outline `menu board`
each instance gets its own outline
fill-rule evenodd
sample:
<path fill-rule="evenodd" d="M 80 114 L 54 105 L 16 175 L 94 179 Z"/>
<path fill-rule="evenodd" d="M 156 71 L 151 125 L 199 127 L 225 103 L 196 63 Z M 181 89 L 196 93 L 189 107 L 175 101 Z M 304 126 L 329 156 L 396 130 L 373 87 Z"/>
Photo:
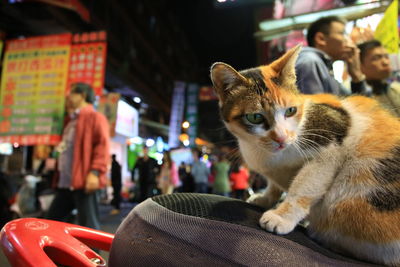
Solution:
<path fill-rule="evenodd" d="M 65 93 L 67 82 L 72 34 L 51 35 L 7 41 L 4 58 L 0 94 L 0 143 L 5 142 L 18 143 L 22 145 L 32 145 L 43 144 L 54 145 L 59 142 L 63 124 Z"/>
<path fill-rule="evenodd" d="M 69 79 L 68 83 L 69 85 L 76 82 L 82 82 L 91 85 L 96 95 L 102 95 L 104 84 L 106 60 L 106 36 L 105 32 L 90 32 L 92 33 L 75 34 L 73 38 L 73 42 L 71 50 L 71 58 L 69 72 Z"/>

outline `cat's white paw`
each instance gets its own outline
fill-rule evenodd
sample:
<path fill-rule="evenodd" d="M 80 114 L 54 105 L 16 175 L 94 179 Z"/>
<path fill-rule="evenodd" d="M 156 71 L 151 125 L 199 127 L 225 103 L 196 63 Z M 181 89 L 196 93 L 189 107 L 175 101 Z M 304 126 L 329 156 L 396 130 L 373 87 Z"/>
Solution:
<path fill-rule="evenodd" d="M 262 193 L 258 193 L 250 196 L 246 201 L 247 202 L 264 208 L 267 209 L 271 208 L 275 203 L 272 203 L 272 201 Z"/>
<path fill-rule="evenodd" d="M 259 221 L 260 225 L 263 229 L 265 229 L 270 232 L 274 232 L 278 234 L 287 234 L 292 231 L 295 227 L 296 223 L 286 219 L 277 214 L 276 214 L 274 210 L 270 210 L 268 211 L 263 213 L 263 214 Z"/>

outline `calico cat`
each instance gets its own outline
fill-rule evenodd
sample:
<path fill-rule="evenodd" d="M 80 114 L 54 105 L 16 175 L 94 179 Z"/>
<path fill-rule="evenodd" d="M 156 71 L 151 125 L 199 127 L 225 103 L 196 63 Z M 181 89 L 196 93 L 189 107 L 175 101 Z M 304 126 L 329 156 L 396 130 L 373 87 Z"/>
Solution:
<path fill-rule="evenodd" d="M 400 265 L 400 121 L 379 106 L 375 100 L 361 96 L 352 96 L 341 99 L 333 95 L 324 94 L 316 95 L 302 95 L 297 90 L 294 64 L 301 46 L 297 46 L 269 65 L 259 67 L 238 72 L 229 65 L 222 63 L 214 63 L 211 68 L 211 79 L 218 96 L 221 116 L 228 130 L 236 136 L 242 156 L 250 168 L 267 178 L 269 183 L 265 194 L 254 197 L 249 201 L 269 209 L 262 216 L 259 222 L 262 228 L 278 234 L 286 234 L 292 231 L 297 224 L 306 217 L 309 222 L 308 231 L 311 237 L 332 249 L 360 259 L 380 264 Z M 284 201 L 274 207 L 283 192 L 288 192 Z"/>

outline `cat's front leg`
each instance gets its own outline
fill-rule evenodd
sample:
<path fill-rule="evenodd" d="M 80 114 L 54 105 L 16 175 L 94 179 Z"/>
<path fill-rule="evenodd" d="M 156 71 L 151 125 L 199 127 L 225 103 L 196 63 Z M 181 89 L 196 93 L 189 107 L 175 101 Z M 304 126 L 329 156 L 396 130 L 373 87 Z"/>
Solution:
<path fill-rule="evenodd" d="M 268 181 L 268 186 L 264 193 L 259 193 L 251 195 L 247 200 L 247 202 L 264 208 L 268 210 L 269 209 L 275 206 L 275 205 L 279 200 L 283 192 L 281 189 L 272 182 Z"/>
<path fill-rule="evenodd" d="M 296 176 L 290 186 L 286 197 L 284 201 L 278 205 L 276 209 L 270 210 L 265 212 L 260 219 L 260 226 L 268 231 L 277 233 L 278 234 L 286 234 L 292 231 L 298 223 L 308 215 L 312 205 L 321 199 L 329 187 L 336 172 L 337 166 L 336 162 L 328 161 L 330 160 L 318 161 L 315 160 L 304 166 Z"/>
<path fill-rule="evenodd" d="M 308 213 L 309 205 L 301 208 L 294 206 L 290 203 L 293 201 L 284 200 L 276 209 L 265 211 L 259 221 L 261 227 L 270 232 L 273 232 L 279 234 L 287 234 L 293 230 L 296 226 L 298 222 L 305 218 Z"/>

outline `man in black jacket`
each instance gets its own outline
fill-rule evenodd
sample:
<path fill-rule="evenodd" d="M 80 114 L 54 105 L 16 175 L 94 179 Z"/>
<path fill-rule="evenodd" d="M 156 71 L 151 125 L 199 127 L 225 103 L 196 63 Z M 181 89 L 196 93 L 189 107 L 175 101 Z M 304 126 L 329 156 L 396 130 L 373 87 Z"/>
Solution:
<path fill-rule="evenodd" d="M 148 148 L 144 146 L 143 151 L 143 156 L 138 159 L 132 171 L 132 180 L 134 180 L 135 169 L 137 169 L 139 174 L 139 182 L 140 194 L 139 203 L 145 200 L 149 197 L 153 196 L 153 192 L 156 188 L 156 176 L 159 171 L 159 166 L 156 160 L 148 156 Z"/>
<path fill-rule="evenodd" d="M 112 215 L 117 214 L 120 212 L 121 194 L 122 183 L 121 166 L 116 159 L 116 155 L 114 153 L 111 158 L 112 158 L 111 171 L 111 181 L 113 189 L 113 198 L 111 202 L 111 204 L 115 207 L 111 212 Z"/>

